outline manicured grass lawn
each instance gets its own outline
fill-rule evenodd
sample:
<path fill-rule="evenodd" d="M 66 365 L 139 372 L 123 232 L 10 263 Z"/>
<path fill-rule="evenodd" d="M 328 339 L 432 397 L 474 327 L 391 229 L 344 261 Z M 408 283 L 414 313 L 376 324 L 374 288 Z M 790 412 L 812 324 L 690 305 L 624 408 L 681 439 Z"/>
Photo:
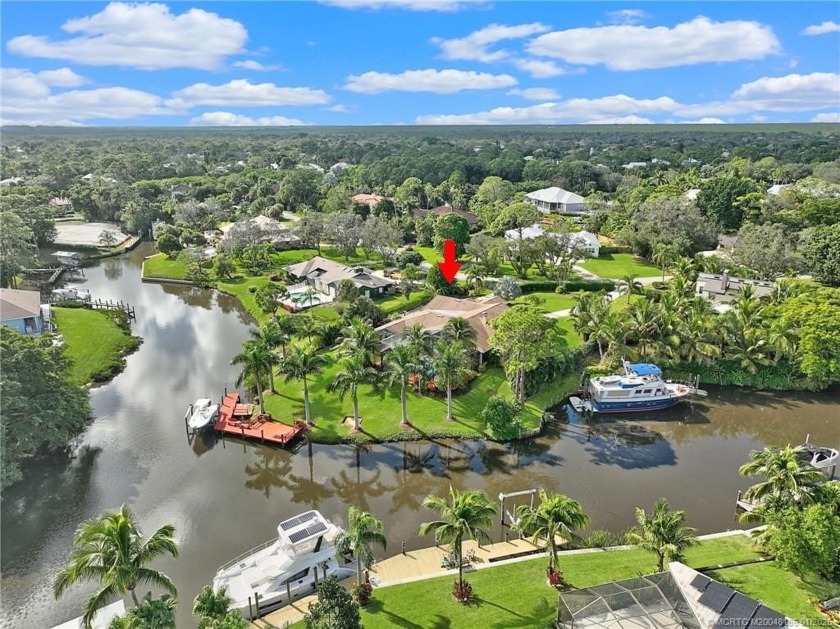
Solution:
<path fill-rule="evenodd" d="M 579 333 L 574 328 L 573 320 L 569 317 L 561 317 L 556 320 L 558 325 L 565 333 L 565 338 L 570 347 L 573 348 L 580 346 L 582 344 L 583 340 Z"/>
<path fill-rule="evenodd" d="M 818 620 L 830 626 L 826 621 L 826 617 L 820 613 L 809 599 L 822 601 L 840 595 L 840 584 L 822 580 L 817 577 L 804 581 L 797 576 L 785 570 L 774 562 L 721 569 L 711 572 L 709 576 L 725 583 L 751 597 L 764 603 L 769 607 L 793 619 L 808 625 L 808 621 Z"/>
<path fill-rule="evenodd" d="M 257 306 L 253 293 L 249 292 L 249 287 L 259 287 L 270 282 L 266 276 L 257 276 L 240 275 L 230 279 L 221 280 L 217 282 L 217 288 L 221 291 L 236 296 L 252 316 L 260 322 L 269 319 L 268 315 L 264 314 Z"/>
<path fill-rule="evenodd" d="M 186 279 L 186 265 L 181 261 L 176 259 L 174 260 L 163 254 L 157 254 L 145 260 L 143 266 L 142 271 L 143 277 L 151 278 L 172 279 Z"/>
<path fill-rule="evenodd" d="M 634 303 L 638 301 L 644 297 L 642 295 L 634 294 L 630 296 L 630 302 L 628 305 L 628 298 L 626 294 L 624 294 L 617 299 L 612 301 L 609 308 L 613 311 L 623 310 L 628 308 L 630 304 Z"/>
<path fill-rule="evenodd" d="M 413 292 L 408 300 L 402 295 L 395 295 L 375 300 L 375 302 L 388 316 L 393 315 L 420 307 L 431 300 L 432 296 L 424 292 Z"/>
<path fill-rule="evenodd" d="M 446 395 L 419 395 L 411 391 L 407 398 L 408 417 L 418 431 L 415 436 L 438 435 L 486 437 L 484 424 L 479 418 L 479 414 L 489 398 L 496 394 L 511 398 L 511 391 L 501 368 L 490 368 L 473 381 L 468 391 L 453 397 L 453 421 L 446 421 Z M 315 426 L 311 433 L 313 440 L 321 442 L 336 442 L 351 436 L 350 427 L 341 424 L 343 417 L 352 415 L 352 400 L 348 394 L 342 402 L 337 394 L 327 389 L 339 367 L 332 363 L 317 377 L 309 380 L 310 402 Z M 382 387 L 378 391 L 366 385 L 359 388 L 359 412 L 362 419 L 362 433 L 353 437 L 359 440 L 386 440 L 406 438 L 406 431 L 398 426 L 401 419 L 399 389 Z M 274 379 L 278 394 L 265 396 L 266 408 L 275 419 L 286 422 L 304 418 L 302 387 L 301 381 L 285 382 L 282 377 Z M 577 377 L 555 384 L 527 401 L 523 414 L 524 430 L 538 426 L 543 409 L 549 406 L 576 383 Z"/>
<path fill-rule="evenodd" d="M 76 308 L 54 307 L 53 311 L 58 331 L 64 338 L 66 355 L 72 360 L 70 379 L 75 384 L 81 385 L 91 382 L 102 382 L 111 378 L 122 370 L 124 363 L 123 357 L 137 346 L 140 340 L 126 333 L 110 319 L 105 311 Z"/>
<path fill-rule="evenodd" d="M 597 258 L 587 260 L 579 265 L 589 271 L 604 278 L 617 279 L 632 273 L 638 277 L 653 277 L 662 274 L 660 269 L 631 254 L 625 253 L 606 254 Z"/>
<path fill-rule="evenodd" d="M 442 260 L 442 255 L 434 247 L 414 246 L 413 249 L 422 255 L 424 261 L 434 265 L 438 262 Z"/>
<path fill-rule="evenodd" d="M 544 312 L 553 312 L 572 308 L 576 303 L 576 296 L 568 294 L 559 294 L 552 292 L 535 292 L 529 294 L 535 295 L 545 301 L 540 307 Z M 516 303 L 527 303 L 524 296 L 516 300 Z"/>
<path fill-rule="evenodd" d="M 293 249 L 291 250 L 276 252 L 271 254 L 272 267 L 277 271 L 281 267 L 299 263 L 308 260 L 317 255 L 316 249 Z"/>
<path fill-rule="evenodd" d="M 474 604 L 467 606 L 455 602 L 450 594 L 454 578 L 449 576 L 373 590 L 373 600 L 362 612 L 362 622 L 367 629 L 402 627 L 422 629 L 482 627 L 486 629 L 524 627 L 538 629 L 550 627 L 557 613 L 558 593 L 545 585 L 546 557 L 537 559 L 480 570 L 466 575 L 478 599 Z M 657 564 L 653 555 L 638 549 L 561 556 L 559 566 L 571 588 L 580 588 L 654 572 Z M 704 541 L 687 553 L 686 563 L 694 568 L 722 562 L 748 559 L 757 556 L 749 550 L 750 541 L 743 535 Z"/>

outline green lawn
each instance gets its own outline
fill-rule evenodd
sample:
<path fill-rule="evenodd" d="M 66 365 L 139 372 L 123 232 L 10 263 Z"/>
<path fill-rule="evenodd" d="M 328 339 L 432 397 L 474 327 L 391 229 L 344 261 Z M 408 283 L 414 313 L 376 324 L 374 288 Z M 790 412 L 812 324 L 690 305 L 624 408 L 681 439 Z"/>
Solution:
<path fill-rule="evenodd" d="M 530 294 L 538 297 L 545 302 L 539 307 L 546 312 L 553 312 L 572 308 L 577 302 L 576 296 L 568 294 L 559 294 L 552 292 L 535 292 Z M 527 295 L 517 299 L 515 303 L 527 303 L 525 299 Z"/>
<path fill-rule="evenodd" d="M 633 274 L 639 277 L 653 277 L 662 274 L 660 269 L 631 254 L 623 253 L 606 254 L 597 258 L 589 259 L 580 264 L 584 269 L 601 277 L 613 279 L 619 279 L 628 274 Z"/>
<path fill-rule="evenodd" d="M 362 433 L 352 437 L 361 440 L 384 440 L 403 439 L 407 437 L 444 436 L 486 437 L 485 426 L 478 416 L 488 399 L 495 394 L 511 398 L 511 390 L 500 368 L 490 368 L 473 381 L 468 391 L 453 397 L 454 421 L 446 421 L 446 395 L 419 395 L 413 392 L 408 395 L 408 417 L 417 429 L 416 433 L 407 434 L 399 425 L 401 418 L 399 388 L 382 388 L 376 391 L 369 386 L 361 386 L 359 396 L 359 412 L 362 419 Z M 320 442 L 336 442 L 351 437 L 350 427 L 341 424 L 343 418 L 352 414 L 352 401 L 348 395 L 342 402 L 337 394 L 327 389 L 338 369 L 335 364 L 330 364 L 320 376 L 311 380 L 309 386 L 312 415 L 315 426 L 311 433 L 313 440 Z M 284 382 L 283 377 L 274 379 L 278 394 L 265 396 L 266 408 L 276 420 L 290 422 L 304 417 L 302 386 L 299 381 Z M 524 429 L 531 429 L 538 426 L 542 411 L 571 390 L 577 382 L 577 376 L 567 378 L 528 400 L 523 411 Z"/>
<path fill-rule="evenodd" d="M 142 277 L 150 278 L 171 279 L 178 279 L 182 280 L 186 279 L 186 265 L 180 260 L 174 260 L 163 254 L 157 254 L 146 259 L 143 264 L 142 271 Z"/>
<path fill-rule="evenodd" d="M 710 577 L 719 580 L 753 598 L 761 601 L 771 608 L 806 625 L 815 623 L 807 621 L 822 621 L 827 626 L 826 618 L 816 608 L 812 600 L 823 601 L 840 595 L 840 584 L 822 580 L 816 577 L 810 580 L 804 581 L 797 576 L 784 570 L 780 565 L 772 562 L 721 569 L 708 573 Z"/>
<path fill-rule="evenodd" d="M 412 248 L 423 256 L 424 261 L 434 265 L 438 262 L 442 261 L 442 254 L 433 247 L 415 246 Z"/>
<path fill-rule="evenodd" d="M 361 611 L 365 629 L 400 627 L 416 629 L 438 629 L 444 627 L 463 629 L 478 627 L 486 629 L 530 628 L 539 629 L 550 627 L 557 613 L 558 593 L 545 585 L 546 558 L 540 558 L 481 570 L 466 574 L 478 599 L 474 604 L 467 606 L 455 602 L 450 594 L 454 578 L 449 576 L 373 590 L 373 601 Z M 580 588 L 655 572 L 656 564 L 654 555 L 637 549 L 564 556 L 560 558 L 560 568 L 572 588 Z M 750 542 L 744 535 L 704 541 L 687 553 L 686 563 L 694 568 L 722 562 L 749 559 L 757 556 L 749 550 Z"/>
<path fill-rule="evenodd" d="M 427 293 L 422 291 L 413 292 L 408 300 L 402 295 L 394 295 L 373 301 L 389 316 L 417 308 L 431 300 L 432 296 Z"/>
<path fill-rule="evenodd" d="M 282 267 L 302 262 L 308 260 L 317 255 L 316 249 L 293 249 L 291 250 L 283 251 L 272 253 L 270 257 L 272 263 L 272 267 L 276 270 Z"/>
<path fill-rule="evenodd" d="M 104 382 L 118 374 L 124 368 L 124 356 L 134 350 L 139 343 L 139 339 L 124 332 L 104 311 L 79 308 L 54 307 L 53 312 L 58 331 L 64 337 L 65 351 L 72 362 L 70 373 L 71 382 L 81 385 L 91 382 Z"/>
<path fill-rule="evenodd" d="M 321 249 L 322 251 L 321 256 L 348 266 L 359 265 L 374 270 L 381 270 L 386 266 L 378 254 L 372 253 L 370 259 L 364 258 L 363 251 L 359 246 L 356 250 L 356 254 L 346 258 L 336 247 L 329 245 L 322 245 Z"/>
<path fill-rule="evenodd" d="M 565 333 L 566 340 L 571 348 L 579 347 L 582 344 L 583 340 L 579 333 L 574 328 L 574 324 L 571 317 L 561 317 L 556 319 L 558 325 Z"/>

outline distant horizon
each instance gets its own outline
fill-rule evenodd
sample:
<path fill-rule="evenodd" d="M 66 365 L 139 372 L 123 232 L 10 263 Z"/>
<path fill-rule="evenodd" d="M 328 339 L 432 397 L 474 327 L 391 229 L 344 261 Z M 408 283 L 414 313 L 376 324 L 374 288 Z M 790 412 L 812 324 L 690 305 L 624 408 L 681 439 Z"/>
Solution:
<path fill-rule="evenodd" d="M 55 2 L 45 12 L 32 1 L 0 3 L 3 55 L 0 126 L 211 127 L 230 128 L 446 126 L 840 123 L 840 23 L 835 2 L 706 3 L 702 2 L 514 2 L 482 0 L 311 0 L 296 2 Z"/>

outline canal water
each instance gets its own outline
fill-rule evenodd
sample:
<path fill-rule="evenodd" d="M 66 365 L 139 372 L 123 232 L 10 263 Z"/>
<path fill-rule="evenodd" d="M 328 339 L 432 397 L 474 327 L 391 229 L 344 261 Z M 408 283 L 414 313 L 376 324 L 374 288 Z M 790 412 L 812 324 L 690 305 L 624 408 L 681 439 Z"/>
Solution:
<path fill-rule="evenodd" d="M 733 516 L 736 492 L 750 484 L 737 473 L 750 451 L 766 445 L 802 442 L 809 433 L 814 443 L 840 447 L 840 398 L 837 391 L 819 394 L 775 394 L 714 387 L 702 402 L 648 415 L 585 422 L 568 409 L 561 409 L 542 438 L 503 446 L 484 442 L 419 442 L 376 445 L 367 447 L 300 445 L 295 452 L 206 436 L 188 440 L 182 420 L 186 405 L 197 397 L 218 397 L 226 386 L 232 387 L 237 375 L 230 362 L 254 323 L 235 299 L 212 291 L 139 282 L 142 259 L 153 251 L 146 243 L 131 253 L 86 269 L 82 284 L 95 298 L 121 300 L 137 308 L 134 330 L 145 342 L 128 360 L 126 370 L 109 384 L 91 391 L 94 420 L 69 453 L 41 459 L 28 466 L 24 482 L 4 492 L 2 506 L 2 613 L 0 628 L 47 628 L 76 616 L 91 588 L 73 588 L 58 602 L 52 596 L 51 581 L 70 551 L 73 534 L 80 522 L 128 502 L 147 533 L 165 523 L 174 523 L 181 552 L 179 560 L 161 560 L 154 565 L 171 576 L 179 589 L 178 627 L 196 626 L 190 615 L 192 599 L 223 562 L 274 536 L 278 521 L 314 507 L 341 524 L 350 504 L 372 511 L 386 523 L 389 554 L 433 543 L 417 537 L 417 526 L 432 515 L 420 506 L 427 494 L 445 494 L 449 487 L 482 489 L 495 499 L 500 493 L 538 487 L 565 492 L 581 502 L 595 527 L 618 531 L 633 525 L 635 506 L 649 507 L 661 495 L 688 513 L 689 523 L 704 533 L 739 527 Z M 493 536 L 501 540 L 502 530 L 498 525 Z"/>

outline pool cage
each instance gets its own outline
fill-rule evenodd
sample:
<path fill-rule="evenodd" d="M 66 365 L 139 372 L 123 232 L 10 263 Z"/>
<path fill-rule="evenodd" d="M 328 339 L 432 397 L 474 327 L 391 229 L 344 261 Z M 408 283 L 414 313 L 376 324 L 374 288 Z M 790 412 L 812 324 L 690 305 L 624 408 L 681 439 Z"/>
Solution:
<path fill-rule="evenodd" d="M 558 608 L 557 629 L 702 629 L 670 573 L 664 572 L 576 590 L 561 594 Z"/>

